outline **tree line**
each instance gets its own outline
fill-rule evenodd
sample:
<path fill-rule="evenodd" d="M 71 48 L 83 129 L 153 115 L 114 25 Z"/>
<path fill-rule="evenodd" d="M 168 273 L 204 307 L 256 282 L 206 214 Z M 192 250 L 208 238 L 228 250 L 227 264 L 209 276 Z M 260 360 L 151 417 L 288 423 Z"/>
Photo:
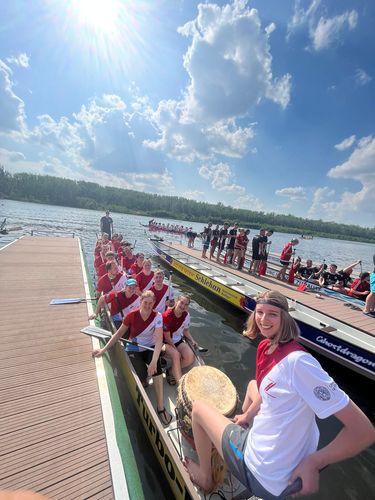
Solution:
<path fill-rule="evenodd" d="M 205 223 L 209 221 L 215 224 L 222 224 L 225 220 L 230 223 L 238 222 L 241 226 L 255 228 L 266 227 L 275 231 L 342 239 L 375 243 L 375 228 L 364 228 L 359 226 L 307 219 L 290 215 L 260 212 L 242 209 L 236 209 L 221 203 L 213 204 L 191 200 L 182 197 L 153 194 L 107 186 L 85 181 L 78 181 L 46 175 L 38 175 L 27 173 L 10 173 L 0 166 L 0 197 L 16 200 L 98 210 L 108 209 L 115 212 L 150 216 L 156 218 L 168 218 Z"/>

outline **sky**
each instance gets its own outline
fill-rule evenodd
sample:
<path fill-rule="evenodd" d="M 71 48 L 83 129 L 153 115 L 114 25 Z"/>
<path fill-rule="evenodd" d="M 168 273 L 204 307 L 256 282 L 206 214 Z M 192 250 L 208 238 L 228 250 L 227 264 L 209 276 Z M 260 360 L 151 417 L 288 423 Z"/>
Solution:
<path fill-rule="evenodd" d="M 7 171 L 45 174 L 154 193 L 171 195 L 252 210 L 290 214 L 303 217 L 374 227 L 375 173 L 375 30 L 375 2 L 371 0 L 272 0 L 197 2 L 189 0 L 5 0 L 0 3 L 0 163 Z"/>

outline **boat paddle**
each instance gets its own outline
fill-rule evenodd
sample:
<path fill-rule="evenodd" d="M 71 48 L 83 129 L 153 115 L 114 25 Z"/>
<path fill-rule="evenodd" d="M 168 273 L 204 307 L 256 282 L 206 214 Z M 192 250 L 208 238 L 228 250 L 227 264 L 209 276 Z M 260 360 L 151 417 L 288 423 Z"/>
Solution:
<path fill-rule="evenodd" d="M 110 333 L 106 330 L 95 326 L 89 326 L 82 328 L 80 331 L 85 334 L 91 336 L 101 339 L 106 340 L 111 338 L 112 337 Z M 147 346 L 141 345 L 136 342 L 121 338 L 119 342 L 124 343 L 139 347 L 147 350 L 154 351 L 154 348 Z"/>
<path fill-rule="evenodd" d="M 81 303 L 89 301 L 95 301 L 98 299 L 94 298 L 90 298 L 92 297 L 88 298 L 59 298 L 53 299 L 50 301 L 50 305 L 55 305 L 72 304 Z"/>
<path fill-rule="evenodd" d="M 199 347 L 196 343 L 196 348 L 191 341 L 188 337 L 184 336 L 184 339 L 187 344 L 192 351 L 200 367 L 201 366 L 204 364 L 200 358 L 197 354 L 196 350 L 197 348 L 199 351 Z"/>

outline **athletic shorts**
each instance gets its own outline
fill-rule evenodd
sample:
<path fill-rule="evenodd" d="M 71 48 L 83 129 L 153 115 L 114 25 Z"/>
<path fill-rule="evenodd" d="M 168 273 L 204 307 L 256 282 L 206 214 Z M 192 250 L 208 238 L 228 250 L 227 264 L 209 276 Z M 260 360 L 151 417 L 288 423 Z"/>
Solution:
<path fill-rule="evenodd" d="M 288 261 L 280 260 L 280 263 L 282 266 L 289 265 L 290 261 Z"/>
<path fill-rule="evenodd" d="M 375 293 L 375 273 L 371 273 L 370 276 L 370 292 Z"/>
<path fill-rule="evenodd" d="M 291 491 L 289 486 L 277 497 L 266 490 L 245 465 L 244 456 L 248 435 L 250 428 L 246 429 L 236 424 L 228 424 L 223 433 L 222 440 L 222 449 L 224 461 L 233 475 L 249 490 L 249 493 L 265 500 L 281 500 L 286 498 L 289 494 L 293 492 L 295 493 L 297 490 Z"/>
<path fill-rule="evenodd" d="M 138 376 L 142 382 L 146 381 L 147 377 L 147 367 L 151 362 L 153 354 L 153 351 L 146 350 L 144 351 L 132 351 L 130 352 L 126 351 Z M 162 370 L 160 357 L 159 357 L 156 368 L 157 370 L 154 376 L 162 375 Z"/>
<path fill-rule="evenodd" d="M 204 242 L 203 243 L 203 249 L 206 250 L 210 247 L 209 246 L 210 242 L 206 241 Z"/>
<path fill-rule="evenodd" d="M 261 257 L 259 253 L 257 252 L 253 252 L 252 255 L 252 260 L 257 261 L 261 260 Z"/>

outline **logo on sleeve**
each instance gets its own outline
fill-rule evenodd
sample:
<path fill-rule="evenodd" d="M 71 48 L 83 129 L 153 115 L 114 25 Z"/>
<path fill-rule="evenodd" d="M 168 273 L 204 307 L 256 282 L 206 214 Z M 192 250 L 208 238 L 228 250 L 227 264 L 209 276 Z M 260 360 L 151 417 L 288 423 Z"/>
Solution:
<path fill-rule="evenodd" d="M 316 386 L 313 391 L 315 396 L 319 399 L 323 401 L 327 401 L 331 399 L 331 395 L 329 391 L 326 387 L 322 386 Z"/>

